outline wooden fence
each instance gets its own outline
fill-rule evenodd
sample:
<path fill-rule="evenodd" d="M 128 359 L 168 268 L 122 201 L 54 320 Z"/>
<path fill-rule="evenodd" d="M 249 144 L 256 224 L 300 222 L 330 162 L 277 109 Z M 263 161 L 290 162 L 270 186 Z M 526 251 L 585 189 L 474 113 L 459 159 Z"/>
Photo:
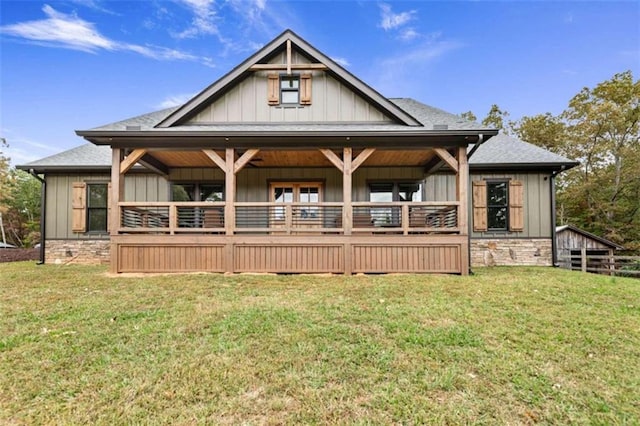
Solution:
<path fill-rule="evenodd" d="M 566 269 L 616 276 L 620 276 L 640 278 L 640 256 L 602 255 L 594 255 L 588 254 L 586 249 L 582 249 L 580 254 L 566 255 L 558 257 L 559 266 Z"/>

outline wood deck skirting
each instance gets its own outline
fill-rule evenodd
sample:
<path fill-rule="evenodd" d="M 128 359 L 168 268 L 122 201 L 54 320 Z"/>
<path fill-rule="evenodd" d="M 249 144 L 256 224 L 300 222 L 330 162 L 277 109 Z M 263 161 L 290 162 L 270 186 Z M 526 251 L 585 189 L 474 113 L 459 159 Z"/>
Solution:
<path fill-rule="evenodd" d="M 466 275 L 468 270 L 468 237 L 459 235 L 326 235 L 302 236 L 279 235 L 119 235 L 111 237 L 112 264 L 113 272 L 223 272 L 236 273 L 249 272 L 282 273 L 451 273 Z"/>

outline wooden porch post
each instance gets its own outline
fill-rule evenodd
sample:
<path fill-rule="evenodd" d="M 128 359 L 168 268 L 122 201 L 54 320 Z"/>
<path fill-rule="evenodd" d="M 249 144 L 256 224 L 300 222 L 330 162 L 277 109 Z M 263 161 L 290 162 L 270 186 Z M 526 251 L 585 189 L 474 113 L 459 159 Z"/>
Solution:
<path fill-rule="evenodd" d="M 344 230 L 344 235 L 351 235 L 352 231 L 352 148 L 344 148 L 343 151 L 343 220 L 342 222 Z"/>
<path fill-rule="evenodd" d="M 468 227 L 468 197 L 469 173 L 467 157 L 467 147 L 459 147 L 457 152 L 458 168 L 456 177 L 457 197 L 459 202 L 458 211 L 458 227 L 461 236 L 469 236 Z M 460 256 L 461 260 L 461 275 L 468 275 L 470 267 L 469 250 L 470 241 L 467 237 L 467 243 L 462 247 Z"/>
<path fill-rule="evenodd" d="M 226 235 L 233 235 L 235 227 L 235 204 L 236 182 L 236 177 L 234 169 L 235 163 L 235 154 L 233 148 L 226 148 L 225 186 L 225 231 Z"/>
<path fill-rule="evenodd" d="M 343 157 L 342 161 L 331 149 L 320 149 L 324 156 L 337 168 L 343 172 L 343 200 L 342 221 L 343 235 L 351 236 L 353 225 L 352 221 L 353 217 L 352 194 L 352 173 L 359 167 L 375 152 L 375 148 L 365 148 L 354 160 L 351 146 L 343 148 Z M 349 276 L 352 272 L 351 245 L 349 242 L 345 242 L 343 247 L 344 253 L 344 274 Z"/>
<path fill-rule="evenodd" d="M 346 146 L 343 150 L 343 206 L 342 223 L 344 235 L 349 237 L 352 233 L 352 219 L 353 215 L 352 198 L 352 148 Z M 352 262 L 351 243 L 344 243 L 344 275 L 352 275 Z"/>
<path fill-rule="evenodd" d="M 234 170 L 235 164 L 235 150 L 232 148 L 226 148 L 225 155 L 225 207 L 224 212 L 225 234 L 228 236 L 233 236 L 235 229 L 235 206 L 236 184 L 236 175 Z M 234 246 L 232 242 L 228 242 L 225 247 L 226 253 L 226 273 L 234 273 Z"/>
<path fill-rule="evenodd" d="M 111 272 L 115 273 L 119 272 L 118 245 L 114 242 L 113 237 L 118 235 L 118 231 L 120 227 L 120 210 L 118 205 L 120 200 L 124 198 L 124 175 L 121 171 L 121 164 L 123 157 L 123 151 L 119 148 L 112 148 L 111 184 L 111 191 L 109 205 L 110 209 L 109 228 L 111 238 L 110 251 L 110 268 Z"/>

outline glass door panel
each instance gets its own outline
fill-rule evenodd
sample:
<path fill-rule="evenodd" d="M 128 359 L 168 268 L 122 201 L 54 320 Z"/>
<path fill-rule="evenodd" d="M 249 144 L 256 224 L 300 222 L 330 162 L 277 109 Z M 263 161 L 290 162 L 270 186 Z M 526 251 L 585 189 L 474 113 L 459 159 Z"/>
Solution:
<path fill-rule="evenodd" d="M 277 182 L 270 185 L 270 201 L 280 204 L 303 203 L 307 205 L 297 206 L 291 206 L 292 224 L 298 227 L 317 227 L 321 226 L 320 208 L 308 204 L 313 204 L 320 203 L 322 199 L 322 184 L 315 182 Z M 287 206 L 276 206 L 271 217 L 271 226 L 276 228 L 285 227 Z"/>

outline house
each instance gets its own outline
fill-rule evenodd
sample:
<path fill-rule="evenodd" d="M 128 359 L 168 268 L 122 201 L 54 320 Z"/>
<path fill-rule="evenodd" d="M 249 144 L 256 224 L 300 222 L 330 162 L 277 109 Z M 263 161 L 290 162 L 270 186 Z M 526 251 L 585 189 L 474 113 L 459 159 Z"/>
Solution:
<path fill-rule="evenodd" d="M 614 269 L 615 264 L 613 256 L 616 250 L 624 250 L 623 246 L 606 239 L 593 234 L 571 225 L 564 225 L 556 228 L 556 244 L 559 262 L 561 266 L 570 269 L 576 269 L 602 272 L 602 270 Z"/>
<path fill-rule="evenodd" d="M 19 167 L 43 175 L 46 182 L 45 240 L 46 262 L 109 260 L 112 272 L 187 272 L 375 273 L 408 272 L 468 274 L 471 264 L 553 264 L 554 231 L 554 176 L 577 163 L 411 99 L 387 99 L 291 31 L 286 31 L 249 58 L 180 107 L 155 112 L 76 133 L 92 143 Z"/>

